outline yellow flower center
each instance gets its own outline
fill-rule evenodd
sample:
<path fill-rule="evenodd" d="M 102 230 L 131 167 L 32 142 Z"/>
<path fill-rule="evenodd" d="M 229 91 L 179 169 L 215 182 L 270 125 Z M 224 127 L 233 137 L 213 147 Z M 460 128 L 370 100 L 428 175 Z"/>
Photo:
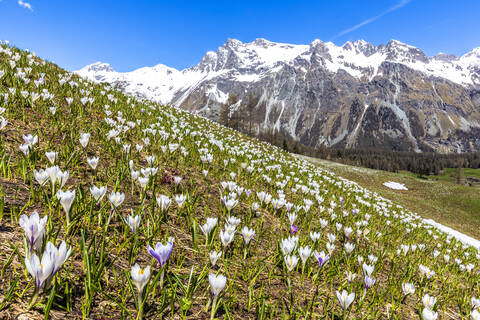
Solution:
<path fill-rule="evenodd" d="M 144 269 L 142 268 L 140 268 L 139 274 L 142 275 L 144 274 Z"/>

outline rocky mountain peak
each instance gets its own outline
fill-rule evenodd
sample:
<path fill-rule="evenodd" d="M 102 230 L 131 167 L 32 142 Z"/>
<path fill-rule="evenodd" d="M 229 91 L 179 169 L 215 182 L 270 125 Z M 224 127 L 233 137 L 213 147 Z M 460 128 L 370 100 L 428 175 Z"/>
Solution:
<path fill-rule="evenodd" d="M 274 43 L 263 38 L 258 38 L 253 41 L 253 44 L 257 46 L 266 48 L 272 45 L 274 45 Z"/>
<path fill-rule="evenodd" d="M 480 62 L 480 47 L 477 47 L 475 48 L 469 52 L 462 56 L 462 58 L 474 58 L 479 60 L 479 64 Z"/>
<path fill-rule="evenodd" d="M 364 40 L 358 40 L 353 42 L 348 41 L 341 47 L 345 50 L 356 51 L 356 53 L 362 53 L 366 56 L 368 57 L 377 52 L 377 47 L 368 42 Z"/>
<path fill-rule="evenodd" d="M 109 65 L 111 64 L 100 62 L 95 62 L 81 69 L 90 72 L 115 72 L 115 70 Z"/>
<path fill-rule="evenodd" d="M 428 63 L 428 57 L 419 49 L 413 46 L 411 46 L 400 41 L 392 39 L 387 44 L 383 49 L 386 54 L 387 59 L 391 61 L 406 62 L 411 62 L 420 61 L 424 63 Z"/>
<path fill-rule="evenodd" d="M 445 62 L 450 62 L 458 60 L 458 59 L 459 58 L 452 54 L 448 54 L 441 52 L 439 53 L 433 57 L 432 57 L 433 59 Z"/>

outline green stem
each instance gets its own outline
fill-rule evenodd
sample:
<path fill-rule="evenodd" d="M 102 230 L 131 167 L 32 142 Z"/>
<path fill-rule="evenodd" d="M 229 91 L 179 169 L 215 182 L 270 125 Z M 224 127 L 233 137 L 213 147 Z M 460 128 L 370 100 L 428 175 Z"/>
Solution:
<path fill-rule="evenodd" d="M 211 311 L 211 315 L 210 320 L 213 320 L 215 315 L 216 307 L 217 300 L 217 296 L 215 295 L 213 299 L 213 301 Z"/>
<path fill-rule="evenodd" d="M 137 293 L 137 298 L 138 308 L 139 308 L 137 316 L 137 320 L 142 320 L 143 318 L 143 312 L 142 293 L 140 292 Z"/>
<path fill-rule="evenodd" d="M 162 289 L 163 288 L 164 276 L 165 269 L 163 267 L 161 272 L 160 279 L 160 289 Z"/>
<path fill-rule="evenodd" d="M 39 290 L 36 288 L 35 287 L 35 291 L 31 301 L 28 306 L 27 309 L 30 310 L 34 307 L 38 298 L 39 294 Z"/>

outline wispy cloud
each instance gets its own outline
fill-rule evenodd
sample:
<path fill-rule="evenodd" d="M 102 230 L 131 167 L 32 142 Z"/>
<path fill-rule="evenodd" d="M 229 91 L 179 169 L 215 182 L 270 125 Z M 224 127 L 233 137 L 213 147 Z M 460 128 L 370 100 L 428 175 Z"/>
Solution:
<path fill-rule="evenodd" d="M 18 5 L 20 5 L 20 6 L 29 10 L 33 11 L 33 10 L 30 3 L 22 1 L 23 0 L 18 0 Z"/>
<path fill-rule="evenodd" d="M 375 16 L 365 20 L 360 23 L 349 28 L 344 30 L 333 37 L 332 40 L 349 33 L 358 29 L 379 19 L 387 14 L 397 10 L 403 7 L 412 1 L 413 0 L 401 0 L 399 3 L 391 7 L 379 14 Z"/>

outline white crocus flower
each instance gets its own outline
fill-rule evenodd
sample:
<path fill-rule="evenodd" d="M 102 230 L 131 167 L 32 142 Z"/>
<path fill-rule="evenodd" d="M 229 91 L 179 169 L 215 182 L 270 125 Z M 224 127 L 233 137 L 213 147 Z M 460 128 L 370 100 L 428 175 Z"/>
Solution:
<path fill-rule="evenodd" d="M 402 289 L 405 295 L 414 294 L 415 292 L 415 288 L 414 284 L 410 283 L 403 283 L 402 285 Z"/>
<path fill-rule="evenodd" d="M 336 295 L 339 302 L 343 310 L 347 310 L 354 300 L 355 298 L 355 294 L 353 291 L 350 295 L 346 290 L 344 290 L 340 293 L 339 291 L 336 291 Z"/>
<path fill-rule="evenodd" d="M 0 131 L 4 129 L 7 125 L 8 124 L 8 120 L 3 117 L 0 117 Z"/>
<path fill-rule="evenodd" d="M 226 277 L 222 275 L 209 274 L 209 282 L 211 290 L 212 293 L 215 297 L 219 295 L 220 293 L 224 288 L 226 284 Z"/>
<path fill-rule="evenodd" d="M 217 223 L 218 219 L 209 217 L 204 225 L 201 225 L 200 228 L 203 234 L 204 234 L 207 238 L 210 233 L 215 227 Z"/>
<path fill-rule="evenodd" d="M 345 244 L 345 249 L 348 254 L 349 254 L 354 250 L 355 246 L 354 244 L 348 242 L 346 243 Z"/>
<path fill-rule="evenodd" d="M 58 166 L 53 166 L 51 167 L 47 167 L 45 170 L 45 171 L 48 175 L 49 176 L 52 187 L 54 186 L 57 180 L 57 172 L 60 171 L 60 170 Z"/>
<path fill-rule="evenodd" d="M 370 278 L 374 270 L 374 266 L 366 264 L 367 263 L 363 263 L 362 268 L 365 276 L 366 275 L 369 276 Z"/>
<path fill-rule="evenodd" d="M 232 197 L 224 197 L 226 198 L 222 198 L 222 202 L 223 202 L 227 210 L 227 211 L 231 211 L 232 209 L 238 205 L 239 201 L 236 199 Z"/>
<path fill-rule="evenodd" d="M 345 274 L 347 275 L 347 279 L 348 283 L 350 283 L 356 278 L 357 274 L 353 273 L 350 271 L 349 271 Z"/>
<path fill-rule="evenodd" d="M 312 249 L 308 246 L 304 246 L 306 247 L 300 247 L 298 251 L 299 254 L 302 261 L 302 265 L 303 263 L 304 267 L 308 259 L 311 255 L 312 253 Z"/>
<path fill-rule="evenodd" d="M 330 243 L 334 243 L 336 239 L 336 235 L 334 234 L 329 233 L 328 235 L 327 233 L 327 237 Z"/>
<path fill-rule="evenodd" d="M 125 219 L 124 218 L 125 223 L 129 226 L 133 233 L 136 233 L 137 230 L 140 225 L 141 220 L 141 216 L 139 215 L 134 215 L 136 216 L 130 215 Z"/>
<path fill-rule="evenodd" d="M 293 225 L 295 222 L 297 218 L 297 214 L 294 212 L 290 213 L 288 213 L 288 216 L 287 214 L 289 221 L 290 225 Z"/>
<path fill-rule="evenodd" d="M 344 229 L 344 233 L 347 238 L 349 238 L 353 230 L 351 227 L 347 227 L 345 228 Z"/>
<path fill-rule="evenodd" d="M 425 308 L 432 309 L 436 303 L 437 301 L 437 299 L 433 296 L 428 295 L 430 294 L 425 294 L 422 299 L 423 305 L 424 303 Z"/>
<path fill-rule="evenodd" d="M 474 310 L 470 313 L 470 315 L 472 319 L 473 320 L 480 320 L 480 312 L 476 309 Z"/>
<path fill-rule="evenodd" d="M 174 183 L 175 185 L 179 185 L 181 183 L 182 179 L 182 177 L 178 176 L 174 176 Z"/>
<path fill-rule="evenodd" d="M 27 269 L 31 276 L 35 279 L 37 291 L 42 288 L 46 280 L 50 277 L 55 266 L 55 262 L 49 253 L 45 252 L 43 255 L 41 261 L 35 253 L 30 256 L 31 257 L 25 256 L 25 265 Z"/>
<path fill-rule="evenodd" d="M 424 308 L 422 312 L 422 319 L 425 320 L 436 320 L 438 317 L 438 313 L 433 311 L 432 310 L 428 308 Z"/>
<path fill-rule="evenodd" d="M 289 272 L 290 270 L 290 272 L 297 266 L 298 262 L 298 257 L 297 257 L 294 255 L 286 255 L 284 259 L 286 265 Z"/>
<path fill-rule="evenodd" d="M 213 267 L 214 266 L 215 266 L 217 261 L 221 256 L 222 255 L 222 251 L 218 252 L 218 253 L 214 250 L 212 250 L 209 255 L 210 261 Z"/>
<path fill-rule="evenodd" d="M 56 179 L 60 186 L 61 189 L 65 184 L 69 177 L 69 173 L 68 171 L 64 171 L 62 172 L 61 170 L 57 170 L 57 172 Z"/>
<path fill-rule="evenodd" d="M 142 189 L 144 189 L 147 185 L 149 181 L 149 178 L 148 177 L 144 177 L 140 176 L 141 177 L 138 177 L 137 181 L 138 181 Z"/>
<path fill-rule="evenodd" d="M 148 282 L 150 277 L 150 266 L 147 266 L 145 269 L 140 267 L 137 263 L 131 268 L 131 276 L 134 283 L 139 293 L 141 294 L 145 286 Z"/>
<path fill-rule="evenodd" d="M 52 151 L 48 151 L 50 152 L 46 152 L 45 154 L 47 158 L 52 165 L 54 164 L 58 156 L 58 152 Z"/>
<path fill-rule="evenodd" d="M 24 140 L 25 144 L 31 147 L 33 147 L 38 141 L 38 136 L 36 135 L 29 134 L 27 135 L 22 135 L 22 136 Z"/>
<path fill-rule="evenodd" d="M 471 298 L 472 309 L 476 309 L 480 307 L 480 299 L 478 299 L 474 297 Z"/>
<path fill-rule="evenodd" d="M 131 177 L 132 181 L 136 181 L 140 175 L 140 171 L 131 169 Z"/>
<path fill-rule="evenodd" d="M 83 148 L 86 148 L 89 142 L 90 137 L 90 133 L 82 133 L 81 132 L 79 141 Z"/>
<path fill-rule="evenodd" d="M 50 253 L 51 257 L 54 262 L 54 267 L 52 272 L 52 276 L 56 274 L 61 267 L 68 258 L 71 252 L 71 247 L 67 248 L 65 241 L 62 241 L 62 242 L 58 248 L 56 248 L 54 244 L 50 242 L 47 243 L 46 248 L 46 253 Z"/>
<path fill-rule="evenodd" d="M 244 226 L 241 231 L 242 235 L 244 239 L 245 245 L 248 245 L 251 240 L 255 234 L 255 230 L 251 229 L 250 229 L 246 226 Z"/>
<path fill-rule="evenodd" d="M 167 211 L 170 206 L 171 202 L 171 200 L 168 196 L 164 195 L 158 195 L 156 198 L 157 204 L 161 211 Z"/>
<path fill-rule="evenodd" d="M 43 242 L 43 237 L 45 233 L 45 227 L 48 219 L 47 215 L 41 219 L 40 218 L 38 212 L 34 211 L 28 218 L 25 214 L 20 215 L 19 222 L 20 226 L 24 229 L 25 235 L 30 248 L 30 253 L 35 249 L 41 249 Z"/>
<path fill-rule="evenodd" d="M 125 195 L 124 193 L 116 192 L 112 192 L 109 196 L 109 200 L 112 204 L 114 207 L 118 207 L 123 203 L 125 199 Z"/>
<path fill-rule="evenodd" d="M 473 310 L 471 313 L 470 311 L 470 316 L 472 319 L 473 320 L 480 320 L 480 312 L 477 309 Z"/>
<path fill-rule="evenodd" d="M 287 239 L 283 239 L 280 244 L 280 247 L 284 255 L 288 255 L 291 253 L 292 253 L 296 246 L 296 242 L 294 241 L 290 238 L 285 238 Z"/>
<path fill-rule="evenodd" d="M 30 153 L 30 146 L 27 144 L 23 144 L 19 146 L 19 148 L 23 153 L 26 156 L 24 157 L 28 157 Z"/>
<path fill-rule="evenodd" d="M 87 158 L 87 162 L 90 167 L 94 170 L 95 170 L 98 165 L 99 159 L 99 157 L 93 157 L 91 158 Z"/>
<path fill-rule="evenodd" d="M 107 190 L 105 186 L 100 187 L 92 186 L 90 189 L 92 196 L 97 203 L 98 203 L 102 200 L 105 195 Z"/>
<path fill-rule="evenodd" d="M 236 216 L 228 216 L 226 219 L 227 224 L 232 225 L 234 227 L 238 226 L 239 225 L 241 221 L 240 219 L 235 217 Z"/>
<path fill-rule="evenodd" d="M 227 247 L 233 240 L 234 239 L 235 231 L 229 232 L 227 231 L 229 230 L 224 230 L 226 231 L 221 231 L 219 235 L 221 241 L 224 247 Z"/>
<path fill-rule="evenodd" d="M 326 245 L 327 250 L 331 256 L 332 253 L 335 249 L 335 244 L 328 242 Z"/>
<path fill-rule="evenodd" d="M 310 232 L 310 237 L 313 242 L 316 242 L 321 236 L 322 235 L 318 232 Z"/>
<path fill-rule="evenodd" d="M 64 191 L 60 190 L 57 193 L 57 197 L 60 201 L 60 203 L 67 214 L 69 213 L 75 197 L 75 190 L 71 191 L 71 190 Z"/>
<path fill-rule="evenodd" d="M 47 180 L 49 180 L 49 176 L 46 170 L 41 169 L 38 171 L 34 170 L 34 176 L 36 181 L 42 186 L 44 185 Z"/>
<path fill-rule="evenodd" d="M 186 200 L 186 196 L 182 194 L 178 195 L 175 195 L 174 198 L 179 208 L 182 208 L 184 205 Z"/>
<path fill-rule="evenodd" d="M 226 282 L 226 277 L 222 275 L 216 275 L 212 273 L 210 274 L 209 275 L 209 282 L 211 291 L 213 295 L 213 301 L 211 309 L 211 319 L 214 319 L 217 301 L 218 296 L 223 289 L 225 288 Z"/>

